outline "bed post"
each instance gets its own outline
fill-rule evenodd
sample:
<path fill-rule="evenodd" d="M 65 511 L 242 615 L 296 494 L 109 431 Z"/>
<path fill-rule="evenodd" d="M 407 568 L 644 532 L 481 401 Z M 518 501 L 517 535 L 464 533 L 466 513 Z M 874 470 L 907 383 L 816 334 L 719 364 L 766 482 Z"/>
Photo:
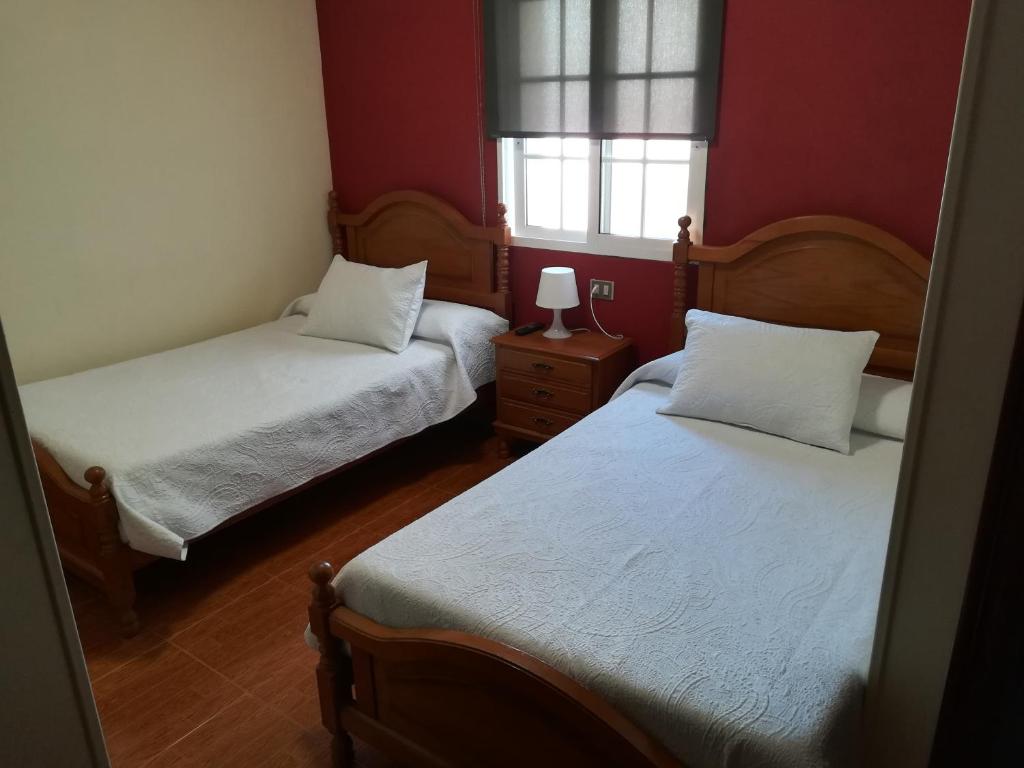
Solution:
<path fill-rule="evenodd" d="M 329 208 L 327 217 L 329 230 L 332 242 L 332 255 L 343 254 L 342 236 L 341 227 L 338 221 L 339 210 L 336 192 L 332 190 L 328 194 Z"/>
<path fill-rule="evenodd" d="M 94 466 L 86 470 L 84 477 L 89 486 L 89 496 L 97 512 L 98 567 L 102 577 L 103 586 L 109 601 L 115 610 L 122 634 L 126 637 L 134 636 L 139 630 L 139 621 L 134 605 L 136 595 L 129 549 L 121 540 L 116 505 L 105 484 L 106 472 L 102 467 Z"/>
<path fill-rule="evenodd" d="M 689 249 L 692 244 L 689 231 L 691 220 L 689 216 L 685 215 L 678 219 L 680 229 L 677 240 L 673 247 L 673 306 L 671 316 L 670 339 L 670 350 L 675 351 L 683 348 L 685 340 L 685 322 L 688 255 Z"/>
<path fill-rule="evenodd" d="M 509 282 L 509 245 L 511 241 L 511 236 L 506 217 L 507 209 L 505 203 L 499 202 L 497 206 L 498 215 L 497 226 L 501 233 L 500 242 L 496 242 L 497 256 L 496 265 L 497 291 L 504 296 L 505 307 L 504 316 L 511 322 L 511 296 Z"/>
<path fill-rule="evenodd" d="M 354 754 L 351 736 L 341 728 L 339 716 L 343 707 L 351 701 L 352 678 L 350 664 L 344 660 L 337 639 L 330 633 L 329 622 L 331 612 L 338 602 L 335 591 L 331 583 L 335 571 L 329 562 L 320 562 L 310 567 L 309 576 L 314 584 L 309 611 L 310 627 L 318 642 L 320 657 L 316 670 L 317 685 L 319 697 L 322 723 L 332 735 L 331 753 L 333 768 L 352 768 L 354 764 Z"/>

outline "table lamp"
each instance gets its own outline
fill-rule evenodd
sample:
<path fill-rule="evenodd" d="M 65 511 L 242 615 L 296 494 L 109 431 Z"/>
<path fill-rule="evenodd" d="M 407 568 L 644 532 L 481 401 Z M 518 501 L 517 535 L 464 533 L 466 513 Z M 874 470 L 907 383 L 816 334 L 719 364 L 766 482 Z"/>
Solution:
<path fill-rule="evenodd" d="M 553 321 L 549 329 L 544 332 L 545 337 L 555 339 L 566 339 L 572 336 L 571 332 L 566 329 L 562 321 L 561 314 L 563 309 L 579 306 L 579 300 L 574 270 L 566 267 L 547 267 L 542 269 L 536 301 L 537 307 L 553 309 Z"/>

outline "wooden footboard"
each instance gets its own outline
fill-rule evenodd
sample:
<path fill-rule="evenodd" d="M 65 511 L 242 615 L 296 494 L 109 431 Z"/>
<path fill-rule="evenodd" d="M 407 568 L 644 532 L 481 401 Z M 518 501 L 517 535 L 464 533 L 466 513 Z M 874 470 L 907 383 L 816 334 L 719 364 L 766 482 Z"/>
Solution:
<path fill-rule="evenodd" d="M 393 629 L 378 624 L 344 606 L 329 583 L 335 574 L 328 562 L 312 566 L 310 576 L 314 585 L 309 621 L 322 651 L 317 676 L 323 724 L 334 736 L 334 765 L 352 766 L 351 734 L 408 764 L 422 766 L 661 766 L 681 767 L 658 743 L 595 694 L 534 657 L 499 643 L 457 631 Z"/>
<path fill-rule="evenodd" d="M 135 595 L 133 570 L 154 558 L 131 550 L 120 538 L 117 506 L 105 484 L 106 471 L 98 466 L 88 468 L 84 477 L 90 488 L 84 488 L 72 481 L 49 452 L 37 443 L 32 443 L 56 542 L 63 566 L 104 593 L 114 610 L 122 633 L 127 636 L 135 635 L 139 628 L 139 619 L 134 609 Z"/>

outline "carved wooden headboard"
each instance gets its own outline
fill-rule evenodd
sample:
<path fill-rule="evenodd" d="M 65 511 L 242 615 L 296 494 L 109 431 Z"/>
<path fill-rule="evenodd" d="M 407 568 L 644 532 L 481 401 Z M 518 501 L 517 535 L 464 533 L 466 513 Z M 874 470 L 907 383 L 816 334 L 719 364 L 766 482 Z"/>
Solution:
<path fill-rule="evenodd" d="M 505 219 L 505 207 L 499 203 L 499 218 L 496 227 L 483 227 L 472 224 L 449 204 L 428 194 L 415 191 L 396 191 L 379 197 L 358 214 L 339 213 L 335 192 L 330 192 L 328 222 L 335 253 L 343 253 L 348 260 L 383 267 L 400 267 L 426 260 L 428 264 L 425 297 L 483 307 L 509 319 L 511 311 L 511 296 L 509 288 L 509 245 L 511 238 Z"/>
<path fill-rule="evenodd" d="M 930 265 L 928 260 L 897 238 L 873 226 L 852 219 L 835 216 L 805 216 L 780 221 L 761 228 L 733 245 L 718 247 L 692 245 L 689 235 L 690 218 L 680 218 L 680 236 L 673 248 L 674 288 L 671 340 L 673 349 L 681 348 L 685 339 L 686 280 L 688 263 L 697 265 L 696 308 L 781 324 L 837 330 L 876 330 L 880 335 L 867 370 L 906 379 L 913 375 Z"/>

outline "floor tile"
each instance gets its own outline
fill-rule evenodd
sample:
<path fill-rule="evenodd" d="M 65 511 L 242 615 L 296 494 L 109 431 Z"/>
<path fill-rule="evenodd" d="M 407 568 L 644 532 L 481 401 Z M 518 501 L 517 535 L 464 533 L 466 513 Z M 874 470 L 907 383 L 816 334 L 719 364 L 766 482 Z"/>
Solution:
<path fill-rule="evenodd" d="M 220 768 L 297 768 L 329 765 L 329 741 L 325 735 L 309 732 L 250 696 L 243 696 L 164 751 L 151 762 L 147 764 L 148 768 L 197 768 L 201 766 L 216 766 Z"/>
<path fill-rule="evenodd" d="M 254 521 L 253 534 L 248 537 L 247 555 L 258 558 L 265 569 L 275 575 L 299 564 L 307 562 L 313 553 L 371 520 L 383 511 L 399 505 L 425 491 L 429 486 L 416 483 L 387 484 L 371 483 L 360 473 L 354 482 L 343 484 L 331 483 L 315 489 L 258 521 Z"/>
<path fill-rule="evenodd" d="M 441 505 L 452 498 L 452 494 L 438 489 L 428 489 L 427 491 L 392 509 L 379 515 L 355 531 L 313 554 L 307 563 L 300 564 L 284 572 L 279 578 L 304 587 L 309 586 L 308 573 L 309 568 L 314 562 L 328 561 L 337 571 L 358 554 Z"/>
<path fill-rule="evenodd" d="M 499 458 L 497 440 L 482 445 L 479 452 L 472 461 L 462 462 L 454 466 L 458 470 L 453 472 L 436 484 L 437 488 L 450 493 L 454 496 L 462 493 L 505 468 L 514 461 L 510 458 Z"/>
<path fill-rule="evenodd" d="M 467 467 L 490 458 L 496 458 L 498 451 L 498 439 L 490 431 L 486 437 L 478 434 L 469 439 L 464 435 L 453 435 L 452 442 L 453 449 L 450 455 L 445 458 L 445 467 L 446 471 L 433 479 L 435 485 L 441 485 L 448 478 L 462 471 Z"/>
<path fill-rule="evenodd" d="M 111 762 L 114 767 L 140 765 L 211 718 L 242 695 L 242 691 L 228 680 L 179 649 L 164 643 L 94 682 L 93 690 Z"/>
<path fill-rule="evenodd" d="M 279 660 L 266 671 L 263 679 L 250 687 L 252 695 L 271 706 L 302 727 L 311 730 L 323 729 L 320 717 L 319 701 L 315 679 L 315 670 L 318 659 L 318 653 L 309 648 L 301 635 L 287 647 Z"/>
<path fill-rule="evenodd" d="M 186 562 L 159 561 L 136 574 L 137 596 L 136 606 L 143 629 L 168 637 L 226 606 L 238 598 L 270 580 L 272 575 L 261 562 L 244 558 L 239 554 L 211 550 L 208 544 L 201 542 L 192 547 Z"/>
<path fill-rule="evenodd" d="M 130 638 L 124 638 L 110 608 L 103 601 L 91 600 L 84 603 L 72 602 L 80 642 L 83 650 L 90 678 L 97 680 L 142 654 L 150 650 L 162 642 L 162 637 L 152 631 L 144 630 Z"/>
<path fill-rule="evenodd" d="M 370 473 L 376 475 L 378 482 L 389 484 L 393 482 L 414 482 L 418 484 L 434 486 L 459 469 L 460 463 L 470 449 L 464 445 L 464 438 L 450 432 L 425 436 L 420 440 L 402 446 L 395 451 L 393 461 L 386 466 L 382 463 L 370 469 Z"/>
<path fill-rule="evenodd" d="M 172 642 L 244 688 L 249 689 L 263 682 L 268 672 L 297 653 L 303 653 L 303 632 L 307 622 L 308 591 L 298 584 L 274 579 L 245 596 L 231 606 L 173 637 Z M 305 676 L 312 687 L 312 673 Z"/>

